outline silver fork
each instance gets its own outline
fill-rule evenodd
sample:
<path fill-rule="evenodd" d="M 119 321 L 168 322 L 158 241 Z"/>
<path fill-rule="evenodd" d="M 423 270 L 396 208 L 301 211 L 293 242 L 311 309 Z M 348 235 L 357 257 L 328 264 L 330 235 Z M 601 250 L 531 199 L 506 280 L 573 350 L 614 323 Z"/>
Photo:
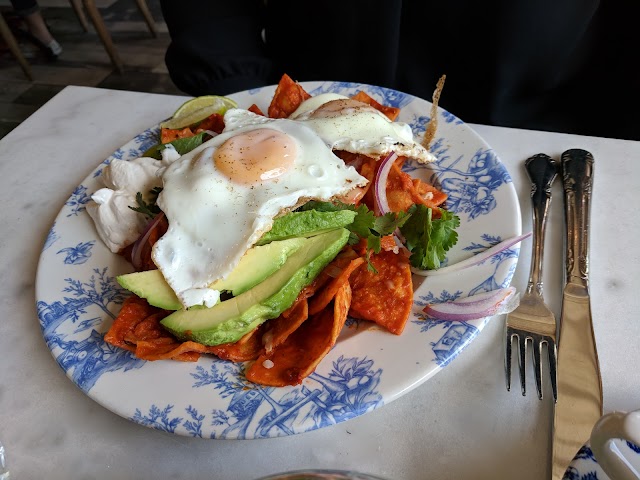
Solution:
<path fill-rule="evenodd" d="M 536 154 L 525 161 L 525 167 L 532 183 L 531 192 L 533 216 L 533 244 L 531 268 L 527 288 L 518 307 L 506 317 L 506 338 L 505 361 L 507 391 L 511 386 L 511 372 L 512 344 L 514 337 L 517 338 L 519 367 L 522 396 L 526 395 L 526 383 L 525 364 L 528 340 L 532 342 L 534 368 L 536 385 L 539 398 L 543 398 L 541 377 L 542 373 L 541 357 L 543 344 L 547 345 L 550 372 L 554 401 L 557 399 L 556 352 L 556 321 L 553 313 L 544 302 L 542 277 L 545 228 L 548 211 L 551 200 L 551 186 L 557 175 L 557 163 L 546 154 Z"/>

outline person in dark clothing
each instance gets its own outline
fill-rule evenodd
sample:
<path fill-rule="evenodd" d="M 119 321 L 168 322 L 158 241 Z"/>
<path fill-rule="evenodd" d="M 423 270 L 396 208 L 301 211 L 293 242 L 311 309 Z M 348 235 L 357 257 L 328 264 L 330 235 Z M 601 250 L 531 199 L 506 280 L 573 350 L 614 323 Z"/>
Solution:
<path fill-rule="evenodd" d="M 22 18 L 26 24 L 28 29 L 28 34 L 31 40 L 51 57 L 56 59 L 62 52 L 62 48 L 58 42 L 54 39 L 47 26 L 42 16 L 40 8 L 36 0 L 11 0 L 12 6 L 16 14 Z"/>
<path fill-rule="evenodd" d="M 166 54 L 166 63 L 175 85 L 190 95 L 223 94 L 276 83 L 284 72 L 296 80 L 337 80 L 371 84 L 396 89 L 429 100 L 441 74 L 448 75 L 440 105 L 467 122 L 640 140 L 640 123 L 637 112 L 640 107 L 640 77 L 630 59 L 639 51 L 635 23 L 640 17 L 640 3 L 630 0 L 555 0 L 480 2 L 473 0 L 446 1 L 354 0 L 307 2 L 288 0 L 181 1 L 161 0 L 162 9 L 172 40 Z"/>

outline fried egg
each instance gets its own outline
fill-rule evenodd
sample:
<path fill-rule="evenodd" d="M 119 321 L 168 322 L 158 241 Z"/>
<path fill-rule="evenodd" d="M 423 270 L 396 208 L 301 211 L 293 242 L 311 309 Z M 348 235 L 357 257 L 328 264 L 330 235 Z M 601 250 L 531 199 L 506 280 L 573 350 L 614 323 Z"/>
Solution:
<path fill-rule="evenodd" d="M 322 94 L 311 98 L 302 103 L 290 117 L 309 126 L 334 150 L 341 150 L 371 156 L 385 156 L 392 152 L 400 156 L 405 156 L 423 163 L 435 161 L 435 156 L 419 143 L 415 141 L 410 125 L 402 122 L 393 122 L 381 112 L 368 104 L 338 94 Z"/>
<path fill-rule="evenodd" d="M 419 143 L 415 141 L 410 125 L 402 122 L 393 122 L 381 112 L 367 104 L 338 94 L 327 93 L 312 97 L 303 102 L 289 117 L 289 119 L 308 126 L 320 137 L 331 150 L 340 150 L 375 157 L 383 157 L 392 152 L 425 163 L 435 160 L 435 156 Z M 269 122 L 270 119 L 245 110 L 233 109 L 225 113 L 225 126 L 232 129 Z"/>
<path fill-rule="evenodd" d="M 232 109 L 225 116 L 225 131 L 172 163 L 163 174 L 163 190 L 156 201 L 169 220 L 169 229 L 153 247 L 152 256 L 154 262 L 185 307 L 203 304 L 210 307 L 218 301 L 219 292 L 208 288 L 211 283 L 230 274 L 243 255 L 272 225 L 274 217 L 308 199 L 327 200 L 347 193 L 355 187 L 366 185 L 367 180 L 333 154 L 326 142 L 304 123 L 282 119 L 269 119 L 242 110 Z"/>

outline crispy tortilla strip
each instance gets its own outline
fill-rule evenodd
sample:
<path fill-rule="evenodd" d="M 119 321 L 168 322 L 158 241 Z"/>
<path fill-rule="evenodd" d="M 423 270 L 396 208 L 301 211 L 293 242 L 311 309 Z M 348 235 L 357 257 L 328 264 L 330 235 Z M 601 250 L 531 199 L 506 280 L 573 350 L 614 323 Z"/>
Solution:
<path fill-rule="evenodd" d="M 312 283 L 303 289 L 294 303 L 287 311 L 283 312 L 282 315 L 286 316 L 302 298 L 307 299 L 312 297 L 333 279 L 339 276 L 349 264 L 353 260 L 359 256 L 353 248 L 349 246 L 347 246 L 326 266 L 314 280 Z"/>
<path fill-rule="evenodd" d="M 213 131 L 219 134 L 224 130 L 224 120 L 222 115 L 215 113 L 200 122 L 195 129 L 194 135 L 200 133 L 204 131 Z"/>
<path fill-rule="evenodd" d="M 316 314 L 325 309 L 334 298 L 345 283 L 348 283 L 349 278 L 353 271 L 365 262 L 365 259 L 361 257 L 357 257 L 349 262 L 349 263 L 338 276 L 334 278 L 318 293 L 313 296 L 309 305 L 309 314 L 312 315 Z"/>
<path fill-rule="evenodd" d="M 372 191 L 371 187 L 375 176 L 376 166 L 378 159 L 364 155 L 343 151 L 334 151 L 335 154 L 344 161 L 347 166 L 352 166 L 364 177 L 369 181 L 364 187 L 358 187 L 354 188 L 344 195 L 337 199 L 344 203 L 358 205 L 370 191 Z"/>
<path fill-rule="evenodd" d="M 396 253 L 400 250 L 394 239 L 394 235 L 388 235 L 380 237 L 381 250 L 386 251 L 392 251 Z M 368 248 L 367 239 L 360 239 L 358 244 L 354 245 L 354 249 L 363 257 L 363 260 L 366 259 Z"/>
<path fill-rule="evenodd" d="M 350 278 L 350 282 L 353 294 L 349 315 L 353 317 L 372 321 L 397 335 L 401 334 L 408 319 L 413 303 L 413 291 L 410 265 L 407 257 L 402 253 L 396 254 L 391 251 L 382 251 L 371 256 L 371 262 L 376 269 L 378 273 L 371 273 L 364 264 L 356 270 Z"/>
<path fill-rule="evenodd" d="M 312 281 L 312 283 L 303 288 L 294 302 L 290 307 L 281 313 L 281 317 L 287 318 L 300 313 L 295 310 L 299 308 L 301 302 L 307 303 L 307 299 L 311 297 L 320 289 L 331 280 L 332 277 L 327 273 L 327 266 L 326 268 Z M 307 306 L 307 312 L 308 310 L 308 304 Z"/>
<path fill-rule="evenodd" d="M 377 161 L 375 158 L 368 158 L 367 161 L 364 161 L 358 170 L 360 174 L 368 180 L 367 185 L 354 189 L 354 190 L 362 192 L 361 193 L 360 197 L 356 199 L 355 204 L 362 202 L 366 203 L 365 199 L 368 195 L 371 199 L 372 204 L 373 202 L 373 197 L 374 189 L 372 187 L 375 177 Z"/>
<path fill-rule="evenodd" d="M 308 299 L 314 295 L 319 290 L 332 279 L 325 268 L 321 274 L 317 276 L 311 284 L 304 287 L 292 305 L 277 318 L 266 323 L 266 329 L 262 338 L 262 342 L 266 353 L 270 353 L 278 345 L 282 344 L 290 334 L 297 329 L 308 316 Z M 331 268 L 335 268 L 334 264 Z"/>
<path fill-rule="evenodd" d="M 165 144 L 178 139 L 182 138 L 186 138 L 194 136 L 194 132 L 188 127 L 182 129 L 173 129 L 161 128 L 161 143 Z"/>
<path fill-rule="evenodd" d="M 413 194 L 423 201 L 434 210 L 445 202 L 448 197 L 446 193 L 431 185 L 418 179 L 413 178 L 414 189 Z"/>
<path fill-rule="evenodd" d="M 422 144 L 425 148 L 429 149 L 430 144 L 434 137 L 437 129 L 437 108 L 444 85 L 446 79 L 446 75 L 442 75 L 438 81 L 432 97 L 432 105 L 430 113 L 430 120 L 424 133 Z"/>
<path fill-rule="evenodd" d="M 137 342 L 135 353 L 136 357 L 147 361 L 168 360 L 184 361 L 193 362 L 197 361 L 202 353 L 210 353 L 207 346 L 194 342 L 189 341 L 185 342 L 179 342 L 174 339 L 160 338 L 155 340 L 147 341 L 142 340 Z"/>
<path fill-rule="evenodd" d="M 258 115 L 265 116 L 265 115 L 259 107 L 258 107 L 255 103 L 251 105 L 247 110 Z"/>
<path fill-rule="evenodd" d="M 196 361 L 202 353 L 211 353 L 206 346 L 192 342 L 179 342 L 161 326 L 159 321 L 171 313 L 149 305 L 146 300 L 131 294 L 124 302 L 120 312 L 109 330 L 105 335 L 105 341 L 113 345 L 133 352 L 137 358 L 148 360 L 154 360 L 171 359 L 183 361 Z"/>
<path fill-rule="evenodd" d="M 135 331 L 137 326 L 147 318 L 162 311 L 161 309 L 149 305 L 147 301 L 135 295 L 132 295 L 125 300 L 119 313 L 109 330 L 105 335 L 105 341 L 117 347 L 126 349 L 130 351 L 135 351 L 135 345 L 126 340 L 127 338 L 131 339 L 135 339 Z"/>
<path fill-rule="evenodd" d="M 386 106 L 381 104 L 371 97 L 364 91 L 359 91 L 357 94 L 351 97 L 353 99 L 365 103 L 378 110 L 386 116 L 392 121 L 395 121 L 399 114 L 401 109 L 396 107 Z"/>
<path fill-rule="evenodd" d="M 389 173 L 387 184 L 387 199 L 390 209 L 395 212 L 406 211 L 409 207 L 415 203 L 424 205 L 431 208 L 435 211 L 439 211 L 438 206 L 446 200 L 447 195 L 436 188 L 418 179 L 416 179 L 401 170 L 397 163 L 394 163 Z"/>
<path fill-rule="evenodd" d="M 338 336 L 345 323 L 351 299 L 351 291 L 348 283 L 344 283 L 336 295 L 334 304 L 329 306 L 319 313 L 309 318 L 281 345 L 270 355 L 261 355 L 248 369 L 245 373 L 247 379 L 252 382 L 263 385 L 274 386 L 298 385 L 305 378 L 313 372 L 319 363 L 334 346 Z"/>
<path fill-rule="evenodd" d="M 237 362 L 242 362 L 254 360 L 259 356 L 263 348 L 262 341 L 262 337 L 265 330 L 265 323 L 250 332 L 244 335 L 241 339 L 234 343 L 229 343 L 208 347 L 207 353 L 212 353 L 222 359 Z"/>
<path fill-rule="evenodd" d="M 125 338 L 127 342 L 135 344 L 140 341 L 147 341 L 161 339 L 175 340 L 171 335 L 166 332 L 160 324 L 160 320 L 167 316 L 165 311 L 159 311 L 148 316 L 137 323 L 134 328 Z"/>
<path fill-rule="evenodd" d="M 398 245 L 397 245 L 393 235 L 389 235 L 381 237 L 381 249 L 385 251 L 393 251 L 397 254 Z"/>
<path fill-rule="evenodd" d="M 290 335 L 302 325 L 302 323 L 309 317 L 308 302 L 306 298 L 302 298 L 302 300 L 296 303 L 294 309 L 289 309 L 286 316 L 281 315 L 277 318 L 266 323 L 267 327 L 260 344 L 261 348 L 264 344 L 264 352 L 268 355 L 272 353 L 274 349 L 283 344 Z"/>
<path fill-rule="evenodd" d="M 311 97 L 299 84 L 294 81 L 285 73 L 281 78 L 275 92 L 274 96 L 268 109 L 268 116 L 271 118 L 286 118 L 297 109 L 300 104 L 305 100 Z"/>

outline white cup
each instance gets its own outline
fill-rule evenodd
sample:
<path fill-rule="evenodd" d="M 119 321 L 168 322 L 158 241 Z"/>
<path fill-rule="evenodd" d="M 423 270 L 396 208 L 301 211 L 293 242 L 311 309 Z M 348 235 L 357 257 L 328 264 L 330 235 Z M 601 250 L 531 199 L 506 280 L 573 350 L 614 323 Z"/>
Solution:
<path fill-rule="evenodd" d="M 590 444 L 595 458 L 606 474 L 613 480 L 640 480 L 640 464 L 637 457 L 631 458 L 626 457 L 617 446 L 615 442 L 625 441 L 640 447 L 640 409 L 629 413 L 621 412 L 614 412 L 604 415 L 594 426 L 590 439 Z"/>

